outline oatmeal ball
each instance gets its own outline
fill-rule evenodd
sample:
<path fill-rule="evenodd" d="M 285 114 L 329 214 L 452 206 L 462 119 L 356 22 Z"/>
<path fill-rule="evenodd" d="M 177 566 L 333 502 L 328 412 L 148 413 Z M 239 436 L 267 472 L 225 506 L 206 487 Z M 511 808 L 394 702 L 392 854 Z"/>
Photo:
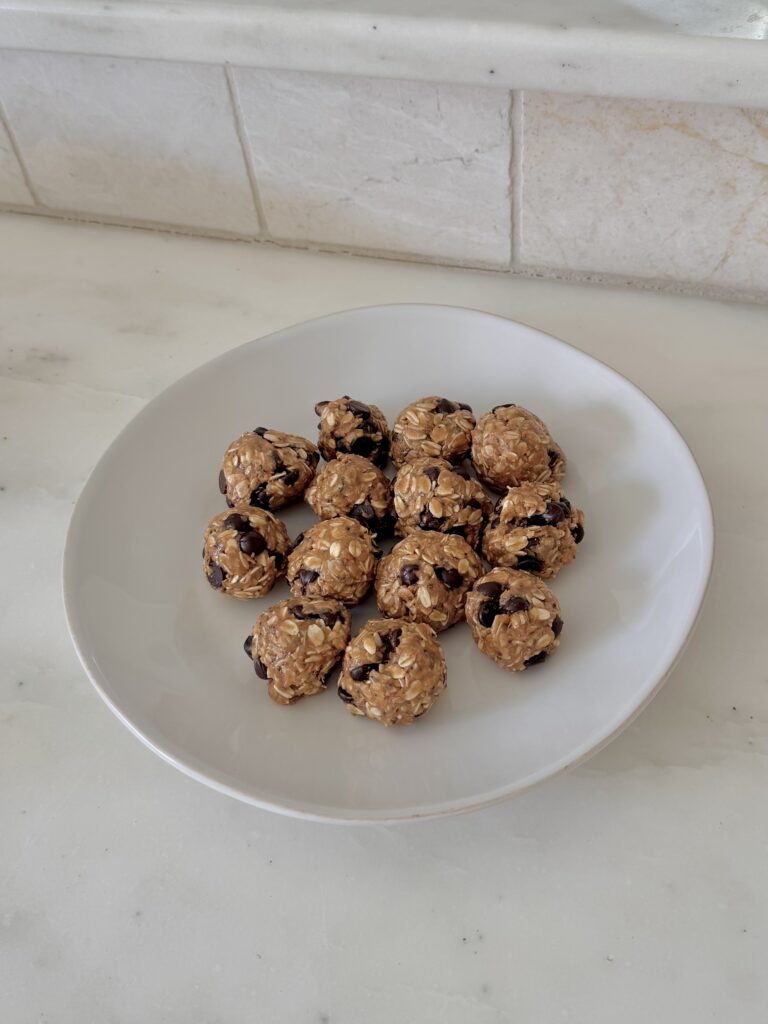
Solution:
<path fill-rule="evenodd" d="M 471 546 L 477 547 L 484 523 L 491 512 L 491 502 L 478 482 L 468 477 L 463 469 L 452 467 L 446 460 L 431 458 L 418 458 L 404 464 L 398 472 L 393 484 L 396 529 L 399 535 L 407 535 L 416 530 L 431 530 L 463 536 Z"/>
<path fill-rule="evenodd" d="M 305 493 L 305 500 L 320 519 L 328 519 L 340 516 L 348 516 L 378 535 L 386 536 L 391 534 L 393 527 L 391 485 L 386 476 L 368 460 L 356 455 L 344 454 L 338 456 L 321 469 Z"/>
<path fill-rule="evenodd" d="M 219 476 L 219 488 L 230 506 L 248 504 L 254 507 L 277 509 L 300 497 L 313 478 L 319 459 L 319 452 L 306 438 L 260 427 L 254 431 L 245 433 L 230 445 L 225 454 Z"/>
<path fill-rule="evenodd" d="M 556 482 L 544 483 L 527 483 L 511 489 L 497 502 L 493 517 L 484 532 L 482 550 L 486 559 L 493 565 L 519 569 L 548 578 L 553 577 L 575 558 L 577 545 L 584 537 L 584 517 L 582 511 L 573 507 Z"/>
<path fill-rule="evenodd" d="M 437 396 L 429 396 L 412 403 L 400 412 L 395 421 L 392 432 L 392 459 L 397 467 L 414 458 L 425 456 L 442 458 L 453 464 L 460 464 L 468 454 L 475 420 L 470 406 Z"/>
<path fill-rule="evenodd" d="M 419 530 L 397 544 L 379 565 L 376 580 L 376 595 L 379 608 L 384 615 L 428 624 L 437 632 L 448 628 L 464 618 L 464 609 L 467 593 L 484 571 L 479 557 L 462 537 Z"/>
<path fill-rule="evenodd" d="M 475 641 L 481 651 L 508 671 L 518 671 L 543 662 L 559 645 L 559 638 L 563 624 L 557 599 L 542 581 L 529 573 L 506 568 L 494 568 L 477 582 L 467 597 L 466 616 Z"/>
<path fill-rule="evenodd" d="M 319 402 L 315 407 L 315 412 L 320 417 L 318 446 L 324 458 L 329 461 L 334 459 L 340 454 L 350 453 L 366 459 L 381 467 L 386 466 L 390 445 L 390 436 L 386 419 L 379 407 L 354 400 L 345 395 L 341 399 Z"/>
<path fill-rule="evenodd" d="M 210 585 L 221 592 L 239 599 L 250 599 L 260 597 L 268 593 L 285 570 L 285 565 L 291 545 L 284 525 L 268 511 L 240 505 L 213 518 L 205 531 L 203 551 L 203 569 Z"/>
<path fill-rule="evenodd" d="M 323 597 L 338 600 L 348 606 L 356 605 L 364 598 L 374 578 L 379 551 L 370 532 L 349 517 L 339 517 L 317 523 L 296 539 L 294 548 L 288 559 L 287 578 L 293 594 L 297 596 Z"/>
<path fill-rule="evenodd" d="M 257 675 L 268 682 L 268 693 L 279 704 L 292 704 L 302 697 L 312 695 L 325 689 L 327 677 L 332 673 L 350 639 L 350 613 L 337 601 L 313 598 L 290 598 L 271 607 L 260 616 L 244 645 L 245 652 L 252 661 Z"/>
<path fill-rule="evenodd" d="M 384 619 L 369 621 L 346 648 L 337 693 L 352 714 L 366 716 L 386 726 L 409 724 L 429 710 L 445 688 L 447 671 L 444 656 L 434 631 L 428 625 L 401 620 Z"/>
<path fill-rule="evenodd" d="M 561 479 L 565 471 L 566 461 L 562 450 L 552 439 L 545 424 L 535 415 L 522 407 L 510 404 L 497 406 L 490 412 L 481 417 L 472 433 L 472 461 L 479 478 L 491 489 L 501 491 L 525 482 L 540 482 Z"/>

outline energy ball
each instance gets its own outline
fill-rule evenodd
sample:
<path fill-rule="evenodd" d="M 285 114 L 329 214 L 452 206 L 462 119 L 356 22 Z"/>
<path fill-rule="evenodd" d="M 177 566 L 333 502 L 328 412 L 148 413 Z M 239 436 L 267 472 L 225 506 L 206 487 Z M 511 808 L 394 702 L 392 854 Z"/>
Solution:
<path fill-rule="evenodd" d="M 552 578 L 575 558 L 577 545 L 584 537 L 584 516 L 580 509 L 573 508 L 557 483 L 527 483 L 511 489 L 496 503 L 494 515 L 484 532 L 482 549 L 485 557 L 491 564 L 527 571 L 545 578 Z"/>
<path fill-rule="evenodd" d="M 464 470 L 453 467 L 445 460 L 432 458 L 418 458 L 404 464 L 397 473 L 393 485 L 396 528 L 399 535 L 407 535 L 417 530 L 432 530 L 464 537 L 473 548 L 478 546 L 484 523 L 491 512 L 491 502 L 480 484 L 467 476 Z"/>
<path fill-rule="evenodd" d="M 300 497 L 313 478 L 320 455 L 313 443 L 302 437 L 260 427 L 253 431 L 245 433 L 230 445 L 225 454 L 219 476 L 219 488 L 230 506 L 246 504 L 259 508 L 277 509 Z"/>
<path fill-rule="evenodd" d="M 434 631 L 428 625 L 400 620 L 385 619 L 369 621 L 346 648 L 337 693 L 352 714 L 366 716 L 386 726 L 409 724 L 429 710 L 445 688 L 447 671 L 444 656 Z"/>
<path fill-rule="evenodd" d="M 374 578 L 379 551 L 370 532 L 350 517 L 339 517 L 317 523 L 297 538 L 294 548 L 288 559 L 287 576 L 293 595 L 328 598 L 337 600 L 348 606 L 356 605 L 364 598 Z"/>
<path fill-rule="evenodd" d="M 386 466 L 390 445 L 390 437 L 387 421 L 379 407 L 344 397 L 335 400 L 320 402 L 315 406 L 315 412 L 320 417 L 318 446 L 324 458 L 329 461 L 341 454 L 353 454 L 366 459 L 381 467 Z"/>
<path fill-rule="evenodd" d="M 349 516 L 374 533 L 384 536 L 391 534 L 393 526 L 391 484 L 383 472 L 365 458 L 350 454 L 341 454 L 321 469 L 305 493 L 305 500 L 320 519 L 329 519 L 340 516 Z"/>
<path fill-rule="evenodd" d="M 400 412 L 395 421 L 392 432 L 392 460 L 398 467 L 413 459 L 425 456 L 442 458 L 453 464 L 461 464 L 470 450 L 472 428 L 476 425 L 471 406 L 436 396 L 429 396 L 412 403 Z"/>
<path fill-rule="evenodd" d="M 205 531 L 203 551 L 203 569 L 210 585 L 222 593 L 244 600 L 261 597 L 270 591 L 278 578 L 284 574 L 286 561 L 291 545 L 284 525 L 268 511 L 240 505 L 213 518 Z"/>
<path fill-rule="evenodd" d="M 273 700 L 285 705 L 294 703 L 303 696 L 310 696 L 325 689 L 327 678 L 337 664 L 350 639 L 351 618 L 349 612 L 337 601 L 320 599 L 290 598 L 271 607 L 260 616 L 244 645 L 245 652 L 252 661 L 257 675 L 268 682 L 268 693 Z"/>
<path fill-rule="evenodd" d="M 494 491 L 503 491 L 509 487 L 516 487 L 525 482 L 541 482 L 561 479 L 565 472 L 566 460 L 561 448 L 553 441 L 545 424 L 535 415 L 522 407 L 510 404 L 497 406 L 490 412 L 481 417 L 472 433 L 472 461 L 479 479 Z"/>
<path fill-rule="evenodd" d="M 376 593 L 378 605 L 382 613 L 391 617 L 426 623 L 438 632 L 448 628 L 464 618 L 464 609 L 467 593 L 484 571 L 479 557 L 462 537 L 418 530 L 399 543 L 380 562 L 376 579 Z"/>
<path fill-rule="evenodd" d="M 507 671 L 519 671 L 543 662 L 559 645 L 559 638 L 563 624 L 557 599 L 542 581 L 529 573 L 507 568 L 494 568 L 474 585 L 466 600 L 466 617 L 476 643 L 481 651 Z"/>

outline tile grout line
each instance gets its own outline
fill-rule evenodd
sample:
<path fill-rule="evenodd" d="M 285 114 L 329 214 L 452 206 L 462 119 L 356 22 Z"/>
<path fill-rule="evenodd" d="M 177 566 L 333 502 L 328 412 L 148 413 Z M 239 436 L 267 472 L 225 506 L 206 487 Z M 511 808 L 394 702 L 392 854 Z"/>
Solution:
<path fill-rule="evenodd" d="M 230 65 L 226 64 L 223 68 L 236 131 L 250 188 L 259 226 L 261 236 L 266 239 L 271 238 L 252 161 L 239 100 L 239 96 Z"/>
<path fill-rule="evenodd" d="M 0 101 L 0 124 L 7 134 L 11 148 L 19 167 L 24 183 L 27 188 L 35 206 L 45 208 L 45 204 L 40 201 L 21 153 L 19 145 L 3 104 Z"/>
<path fill-rule="evenodd" d="M 511 264 L 513 268 L 519 264 L 522 244 L 522 223 L 523 155 L 524 140 L 523 135 L 523 115 L 524 95 L 522 90 L 512 90 L 509 110 L 511 142 L 510 175 L 511 203 Z"/>

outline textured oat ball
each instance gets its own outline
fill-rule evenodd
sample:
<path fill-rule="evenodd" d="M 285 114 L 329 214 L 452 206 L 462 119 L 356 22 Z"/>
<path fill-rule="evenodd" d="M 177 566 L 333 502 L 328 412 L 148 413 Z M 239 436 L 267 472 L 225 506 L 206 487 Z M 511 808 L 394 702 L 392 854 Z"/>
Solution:
<path fill-rule="evenodd" d="M 302 697 L 314 694 L 325 688 L 327 678 L 337 664 L 350 639 L 350 614 L 342 604 L 334 600 L 299 598 L 290 598 L 271 607 L 260 616 L 244 645 L 245 652 L 252 661 L 257 675 L 268 682 L 268 693 L 279 704 L 292 704 Z"/>
<path fill-rule="evenodd" d="M 518 671 L 543 662 L 558 646 L 563 624 L 557 599 L 542 581 L 529 573 L 506 568 L 494 568 L 477 582 L 467 597 L 466 616 L 475 641 L 481 651 L 508 671 Z"/>
<path fill-rule="evenodd" d="M 445 688 L 447 671 L 444 656 L 435 633 L 428 625 L 400 620 L 370 620 L 353 639 L 345 653 L 339 682 L 338 695 L 352 714 L 366 716 L 386 726 L 409 724 L 429 710 Z"/>
<path fill-rule="evenodd" d="M 394 505 L 397 533 L 403 536 L 418 530 L 432 530 L 464 537 L 472 547 L 477 547 L 484 524 L 491 512 L 491 502 L 480 484 L 467 476 L 464 470 L 452 467 L 446 460 L 431 458 L 418 458 L 404 464 L 398 472 L 393 483 Z"/>
<path fill-rule="evenodd" d="M 203 569 L 210 585 L 221 592 L 239 599 L 250 599 L 260 597 L 268 593 L 285 570 L 285 565 L 291 545 L 284 525 L 268 511 L 243 505 L 213 517 L 205 531 L 203 551 Z"/>
<path fill-rule="evenodd" d="M 305 493 L 305 500 L 320 519 L 328 519 L 339 516 L 348 516 L 378 535 L 385 536 L 391 534 L 393 527 L 391 484 L 386 476 L 368 460 L 356 455 L 344 454 L 334 459 L 321 469 Z"/>
<path fill-rule="evenodd" d="M 219 476 L 219 490 L 225 495 L 228 505 L 249 504 L 254 507 L 276 509 L 301 496 L 313 478 L 320 455 L 313 443 L 302 437 L 260 427 L 242 435 L 230 445 L 225 454 Z"/>
<path fill-rule="evenodd" d="M 392 432 L 392 459 L 397 467 L 412 459 L 425 456 L 442 458 L 453 464 L 459 464 L 464 460 L 470 449 L 472 429 L 475 425 L 475 420 L 470 406 L 437 396 L 429 396 L 412 403 L 400 412 L 395 421 Z"/>
<path fill-rule="evenodd" d="M 391 617 L 427 623 L 437 632 L 448 628 L 464 618 L 464 609 L 467 593 L 484 571 L 479 557 L 462 537 L 419 530 L 397 544 L 380 562 L 376 579 L 376 593 L 378 605 L 382 613 Z"/>
<path fill-rule="evenodd" d="M 381 410 L 377 407 L 344 396 L 336 400 L 319 402 L 315 407 L 315 412 L 320 417 L 318 446 L 324 458 L 329 461 L 341 454 L 353 454 L 369 460 L 379 467 L 385 466 L 389 455 L 390 439 L 388 424 Z"/>
<path fill-rule="evenodd" d="M 472 433 L 472 461 L 479 479 L 493 490 L 500 491 L 528 482 L 539 482 L 561 479 L 565 472 L 566 460 L 561 448 L 553 441 L 545 424 L 530 411 L 515 405 L 500 405 L 481 417 Z"/>
<path fill-rule="evenodd" d="M 582 511 L 573 507 L 556 482 L 544 483 L 527 483 L 511 489 L 497 501 L 493 517 L 484 532 L 482 550 L 486 559 L 493 565 L 519 569 L 548 578 L 553 577 L 575 558 L 577 545 L 584 536 L 584 517 Z"/>
<path fill-rule="evenodd" d="M 335 599 L 351 607 L 363 600 L 374 578 L 379 551 L 370 532 L 349 517 L 339 517 L 317 523 L 296 539 L 295 546 L 288 559 L 287 578 L 293 594 Z"/>

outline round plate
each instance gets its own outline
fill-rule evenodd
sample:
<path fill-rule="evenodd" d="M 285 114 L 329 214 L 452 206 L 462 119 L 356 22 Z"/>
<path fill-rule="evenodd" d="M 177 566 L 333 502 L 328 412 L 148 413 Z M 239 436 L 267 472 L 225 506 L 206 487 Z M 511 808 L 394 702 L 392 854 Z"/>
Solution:
<path fill-rule="evenodd" d="M 64 559 L 64 594 L 69 625 L 80 659 L 98 691 L 117 716 L 156 753 L 200 781 L 261 807 L 326 820 L 360 821 L 416 818 L 471 809 L 509 796 L 582 760 L 618 733 L 658 689 L 692 629 L 708 581 L 713 545 L 711 510 L 703 482 L 689 450 L 670 422 L 643 393 L 611 369 L 560 341 L 518 323 L 462 308 L 402 305 L 353 310 L 305 323 L 235 349 L 183 378 L 146 406 L 113 443 L 88 480 L 72 517 Z M 478 415 L 499 403 L 514 401 L 540 414 L 569 457 L 565 491 L 586 513 L 586 534 L 576 561 L 553 582 L 565 622 L 560 650 L 550 661 L 520 674 L 506 674 L 477 650 L 465 623 L 441 635 L 448 663 L 448 689 L 429 714 L 409 728 L 385 728 L 347 712 L 334 689 L 286 708 L 273 703 L 243 653 L 242 643 L 259 613 L 289 593 L 283 581 L 263 600 L 239 603 L 213 591 L 202 574 L 200 551 L 204 526 L 224 505 L 216 483 L 223 451 L 234 437 L 261 424 L 315 438 L 314 403 L 344 394 L 380 405 L 391 420 L 406 403 L 430 393 L 470 403 Z M 282 511 L 291 537 L 310 524 L 312 515 L 301 503 Z M 354 629 L 377 613 L 372 598 L 354 613 Z"/>

